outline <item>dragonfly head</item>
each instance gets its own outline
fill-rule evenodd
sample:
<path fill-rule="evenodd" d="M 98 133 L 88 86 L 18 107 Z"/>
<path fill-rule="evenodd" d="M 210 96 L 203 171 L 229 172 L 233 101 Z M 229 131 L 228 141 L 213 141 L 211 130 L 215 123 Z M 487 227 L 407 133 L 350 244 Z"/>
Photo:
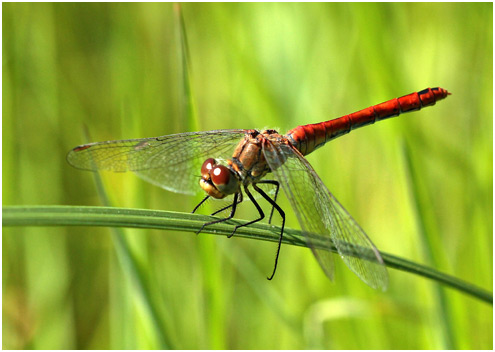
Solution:
<path fill-rule="evenodd" d="M 239 186 L 239 181 L 232 171 L 227 167 L 217 163 L 216 159 L 210 158 L 203 163 L 201 170 L 200 187 L 213 198 L 221 199 L 231 194 L 238 192 Z"/>

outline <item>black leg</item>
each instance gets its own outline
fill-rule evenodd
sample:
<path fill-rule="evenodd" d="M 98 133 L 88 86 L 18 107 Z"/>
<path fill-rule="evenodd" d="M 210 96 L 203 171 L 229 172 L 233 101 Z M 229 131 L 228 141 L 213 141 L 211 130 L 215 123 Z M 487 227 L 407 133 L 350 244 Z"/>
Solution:
<path fill-rule="evenodd" d="M 274 180 L 264 180 L 256 183 L 259 184 L 271 184 L 276 186 L 275 197 L 274 195 L 273 201 L 276 202 L 280 186 L 279 182 Z M 273 204 L 272 207 L 269 219 L 268 224 L 271 224 L 271 222 L 275 206 L 274 208 Z"/>
<path fill-rule="evenodd" d="M 282 242 L 285 223 L 285 213 L 276 202 L 280 186 L 278 182 L 274 180 L 259 181 L 259 183 L 276 185 L 275 195 L 273 199 L 268 196 L 264 191 L 255 184 L 252 184 L 253 188 L 264 198 L 269 202 L 272 206 L 269 222 L 270 223 L 275 208 L 282 218 L 281 232 L 280 233 L 273 272 L 267 279 L 272 280 L 276 271 Z M 197 231 L 197 235 L 207 226 L 229 220 L 234 217 L 237 206 L 242 200 L 242 192 L 235 193 L 233 203 L 211 214 L 214 215 L 229 208 L 232 208 L 231 212 L 228 217 L 203 224 L 199 231 Z M 238 228 L 250 225 L 257 222 L 261 221 L 265 216 L 263 211 L 247 187 L 248 186 L 244 186 L 244 190 L 259 212 L 260 217 L 241 225 L 237 225 L 228 237 L 229 238 L 234 235 Z M 194 208 L 193 213 L 207 200 L 210 196 L 207 196 Z"/>
<path fill-rule="evenodd" d="M 285 214 L 284 212 L 275 201 L 270 198 L 266 193 L 254 184 L 253 183 L 253 188 L 265 198 L 279 213 L 282 218 L 282 223 L 280 235 L 276 255 L 274 268 L 272 274 L 268 279 L 269 281 L 273 278 L 276 271 L 279 256 L 283 237 L 283 234 L 285 222 Z"/>
<path fill-rule="evenodd" d="M 261 221 L 265 216 L 261 208 L 246 186 L 244 186 L 244 189 L 246 193 L 257 209 L 259 213 L 260 217 L 254 220 L 248 222 L 244 224 L 238 225 L 234 228 L 233 232 L 228 236 L 228 238 L 232 237 L 234 235 L 238 228 L 250 225 L 257 222 Z"/>
<path fill-rule="evenodd" d="M 207 226 L 218 223 L 226 221 L 230 219 L 232 219 L 235 214 L 236 208 L 238 203 L 239 193 L 237 193 L 234 195 L 234 199 L 232 204 L 232 208 L 231 212 L 228 217 L 221 219 L 216 220 L 203 224 L 199 231 L 196 232 L 196 234 L 198 234 Z"/>
<path fill-rule="evenodd" d="M 218 210 L 211 214 L 211 216 L 213 216 L 223 211 L 232 207 L 233 205 L 233 203 L 231 203 L 231 204 Z M 242 193 L 238 193 L 240 194 L 239 199 L 237 202 L 237 204 L 240 204 L 242 201 L 243 200 Z"/>
<path fill-rule="evenodd" d="M 192 213 L 196 213 L 195 212 L 207 199 L 209 199 L 210 196 L 208 195 L 197 205 L 196 206 L 193 210 Z"/>

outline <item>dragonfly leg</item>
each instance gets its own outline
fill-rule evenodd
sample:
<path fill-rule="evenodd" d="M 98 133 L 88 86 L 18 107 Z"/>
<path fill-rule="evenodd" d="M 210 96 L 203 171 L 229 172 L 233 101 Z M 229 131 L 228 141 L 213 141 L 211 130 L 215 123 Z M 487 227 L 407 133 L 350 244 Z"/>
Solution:
<path fill-rule="evenodd" d="M 269 280 L 270 280 L 274 277 L 276 270 L 282 242 L 285 222 L 285 213 L 275 201 L 275 200 L 271 199 L 266 193 L 254 184 L 253 183 L 253 188 L 265 198 L 272 206 L 272 210 L 273 212 L 273 208 L 277 209 L 282 219 L 282 222 L 280 235 L 277 249 L 274 267 L 272 274 L 268 279 Z M 277 183 L 277 194 L 278 192 L 278 181 Z"/>
<path fill-rule="evenodd" d="M 211 214 L 211 216 L 213 216 L 223 211 L 232 207 L 233 205 L 233 203 L 220 209 Z M 237 205 L 241 203 L 243 200 L 242 193 L 240 193 L 239 200 L 237 201 Z"/>
<path fill-rule="evenodd" d="M 243 224 L 239 225 L 236 226 L 233 231 L 228 237 L 229 238 L 233 236 L 237 230 L 238 228 L 250 225 L 257 222 L 261 221 L 265 216 L 261 208 L 255 199 L 252 195 L 246 185 L 244 188 L 246 193 L 257 209 L 259 213 L 260 217 L 256 219 Z"/>
<path fill-rule="evenodd" d="M 230 219 L 232 219 L 235 214 L 236 208 L 238 203 L 239 193 L 237 193 L 234 195 L 234 199 L 232 204 L 232 208 L 231 212 L 228 217 L 221 219 L 216 220 L 203 224 L 201 228 L 195 233 L 198 234 L 207 226 L 218 223 L 226 221 Z"/>
<path fill-rule="evenodd" d="M 197 203 L 196 207 L 193 209 L 192 213 L 196 213 L 195 212 L 206 200 L 210 198 L 210 196 L 208 195 L 202 200 L 201 201 L 198 205 Z"/>
<path fill-rule="evenodd" d="M 276 186 L 275 195 L 273 199 L 274 202 L 276 202 L 280 186 L 279 182 L 274 180 L 263 180 L 256 183 L 259 184 L 271 184 Z M 272 204 L 272 208 L 271 210 L 269 219 L 268 224 L 271 224 L 271 222 L 273 214 L 275 208 Z"/>

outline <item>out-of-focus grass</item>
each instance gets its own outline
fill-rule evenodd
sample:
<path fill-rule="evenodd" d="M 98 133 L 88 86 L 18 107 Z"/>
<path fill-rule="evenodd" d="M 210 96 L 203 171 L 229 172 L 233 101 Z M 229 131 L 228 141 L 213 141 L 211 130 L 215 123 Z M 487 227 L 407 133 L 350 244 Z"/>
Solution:
<path fill-rule="evenodd" d="M 380 249 L 424 263 L 488 289 L 492 287 L 492 4 L 184 4 L 182 8 L 188 39 L 192 96 L 201 129 L 278 127 L 283 132 L 297 125 L 333 118 L 429 86 L 441 86 L 454 93 L 436 106 L 353 132 L 307 157 L 328 187 L 356 219 Z M 171 4 L 3 4 L 3 204 L 100 204 L 91 175 L 71 168 L 64 162 L 67 150 L 84 142 L 81 125 L 86 124 L 95 140 L 146 137 L 186 131 L 192 126 L 183 103 L 184 77 L 176 14 Z M 433 283 L 401 272 L 390 271 L 390 288 L 385 294 L 371 290 L 337 260 L 336 284 L 329 283 L 308 250 L 283 246 L 278 271 L 272 283 L 264 277 L 273 270 L 274 244 L 207 236 L 184 236 L 162 231 L 126 230 L 126 239 L 156 298 L 170 348 L 325 348 L 352 349 L 492 348 L 492 309 L 485 304 L 448 289 L 440 302 Z M 119 264 L 107 229 L 81 228 L 5 228 L 3 239 L 3 348 L 156 348 L 161 346 L 151 318 L 136 295 L 136 287 Z M 190 211 L 198 199 L 169 193 L 126 174 L 104 174 L 105 184 L 115 206 Z M 281 199 L 291 227 L 299 227 L 286 201 Z M 254 216 L 249 203 L 241 207 L 240 219 Z M 408 157 L 414 164 L 414 175 L 408 169 Z"/>

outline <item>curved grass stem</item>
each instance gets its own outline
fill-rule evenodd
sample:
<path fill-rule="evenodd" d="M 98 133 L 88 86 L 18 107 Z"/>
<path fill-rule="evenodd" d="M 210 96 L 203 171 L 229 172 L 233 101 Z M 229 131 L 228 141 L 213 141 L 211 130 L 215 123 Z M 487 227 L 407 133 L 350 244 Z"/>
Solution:
<path fill-rule="evenodd" d="M 164 211 L 107 207 L 81 206 L 4 206 L 2 210 L 3 222 L 1 226 L 84 226 L 141 228 L 186 231 L 195 233 L 206 222 L 211 221 L 211 217 L 202 215 Z M 491 304 L 493 303 L 493 293 L 457 278 L 438 271 L 432 268 L 386 253 L 381 252 L 382 257 L 387 267 L 404 271 L 428 278 Z M 241 226 L 235 234 L 239 237 L 276 242 L 279 238 L 280 228 L 265 224 L 253 224 L 247 228 Z M 233 225 L 239 225 L 245 222 L 240 220 L 231 220 L 226 222 L 215 224 L 204 229 L 203 232 L 218 235 L 227 235 L 231 233 Z M 287 244 L 306 247 L 306 242 L 300 230 L 285 228 L 283 242 Z M 336 248 L 326 248 L 334 253 Z"/>

